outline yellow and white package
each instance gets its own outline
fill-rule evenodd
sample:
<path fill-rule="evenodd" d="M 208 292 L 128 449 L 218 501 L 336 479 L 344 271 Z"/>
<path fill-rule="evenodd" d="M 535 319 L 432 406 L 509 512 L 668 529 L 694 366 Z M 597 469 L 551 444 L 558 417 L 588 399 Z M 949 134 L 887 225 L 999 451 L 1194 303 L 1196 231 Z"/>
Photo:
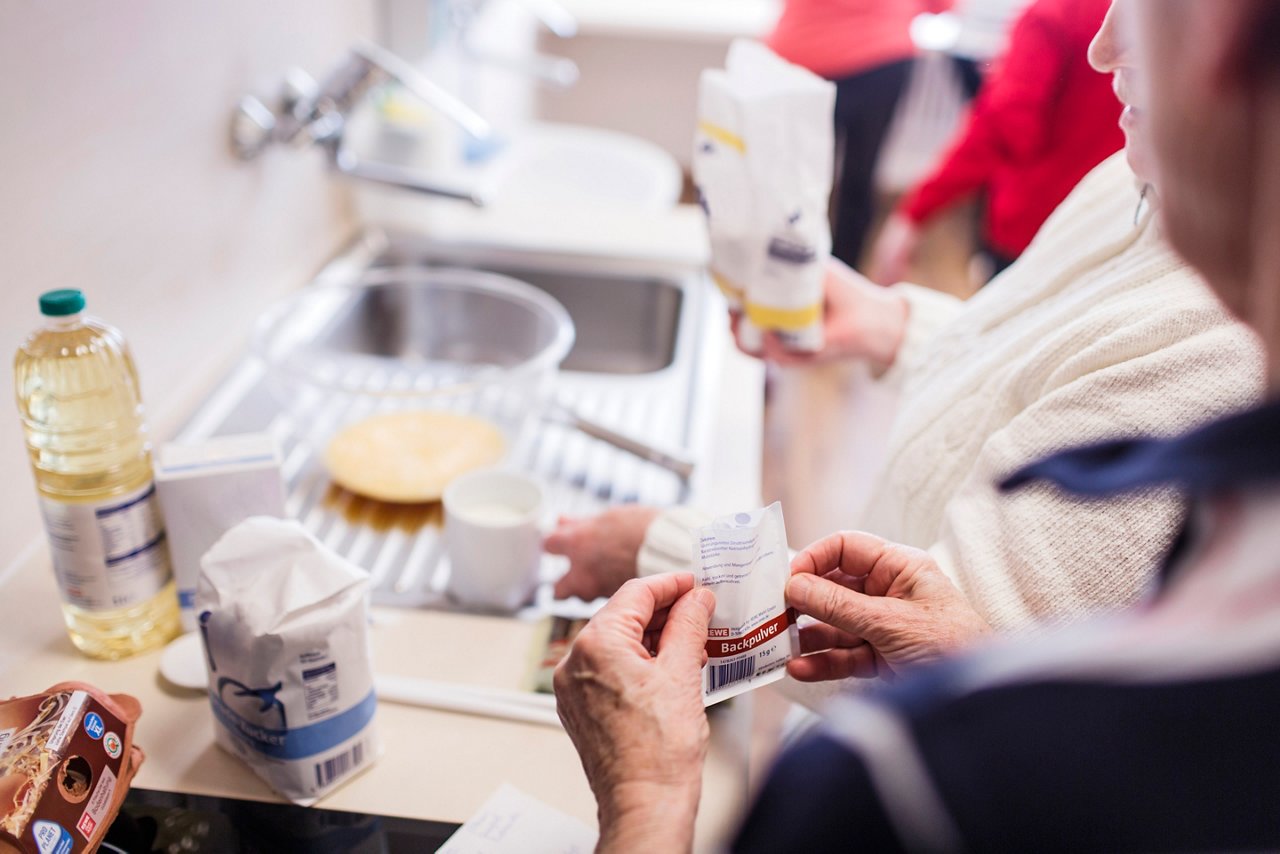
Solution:
<path fill-rule="evenodd" d="M 736 96 L 733 82 L 724 70 L 710 69 L 703 72 L 700 80 L 699 103 L 700 114 L 693 160 L 693 175 L 699 190 L 700 202 L 707 219 L 710 254 L 709 274 L 724 295 L 732 312 L 742 311 L 747 282 L 753 277 L 751 245 L 752 217 L 751 184 L 743 136 L 742 99 Z"/>
<path fill-rule="evenodd" d="M 725 70 L 704 70 L 699 89 L 699 117 L 692 168 L 707 219 L 711 246 L 710 271 L 735 310 L 743 311 L 739 335 L 747 349 L 759 349 L 762 330 L 773 330 L 790 350 L 813 351 L 822 348 L 822 281 L 831 241 L 827 213 L 833 173 L 835 85 L 782 59 L 757 41 L 737 40 L 730 47 Z"/>
<path fill-rule="evenodd" d="M 790 564 L 780 503 L 775 503 L 761 510 L 724 516 L 695 531 L 694 556 L 697 583 L 714 591 L 717 605 L 709 625 L 707 645 L 708 661 L 703 670 L 703 700 L 708 706 L 783 678 L 786 662 L 800 654 L 799 635 L 794 612 L 785 604 L 785 588 L 790 575 Z"/>

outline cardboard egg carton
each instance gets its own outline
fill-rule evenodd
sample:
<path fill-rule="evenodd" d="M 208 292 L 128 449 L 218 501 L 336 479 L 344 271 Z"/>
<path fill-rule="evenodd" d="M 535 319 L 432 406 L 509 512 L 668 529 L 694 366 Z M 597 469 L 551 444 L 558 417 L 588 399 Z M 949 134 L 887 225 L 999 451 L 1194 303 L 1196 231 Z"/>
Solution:
<path fill-rule="evenodd" d="M 127 695 L 107 695 L 83 683 L 61 683 L 40 694 L 0 701 L 0 852 L 28 852 L 32 854 L 76 854 L 97 849 L 116 814 L 144 755 L 132 742 L 133 730 L 141 709 L 135 699 Z"/>

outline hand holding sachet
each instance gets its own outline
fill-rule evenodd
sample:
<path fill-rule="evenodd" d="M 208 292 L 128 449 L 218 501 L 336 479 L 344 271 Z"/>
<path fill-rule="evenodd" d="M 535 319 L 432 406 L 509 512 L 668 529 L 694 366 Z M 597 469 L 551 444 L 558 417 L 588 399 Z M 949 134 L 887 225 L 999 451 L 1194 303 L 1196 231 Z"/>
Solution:
<path fill-rule="evenodd" d="M 760 331 L 773 329 L 790 349 L 810 352 L 822 348 L 822 270 L 831 246 L 828 212 L 833 170 L 835 85 L 779 58 L 760 43 L 740 39 L 731 45 L 725 69 L 704 70 L 700 83 L 698 124 L 692 168 L 707 218 L 711 247 L 710 273 L 729 301 L 731 309 L 743 313 L 739 336 L 748 349 L 759 349 Z"/>

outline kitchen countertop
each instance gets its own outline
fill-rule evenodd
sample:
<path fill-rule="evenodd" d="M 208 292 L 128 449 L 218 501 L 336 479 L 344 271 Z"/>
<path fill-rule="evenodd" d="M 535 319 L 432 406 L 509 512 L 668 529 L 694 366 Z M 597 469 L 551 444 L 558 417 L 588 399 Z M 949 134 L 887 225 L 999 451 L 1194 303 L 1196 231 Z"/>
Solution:
<path fill-rule="evenodd" d="M 96 662 L 77 653 L 61 625 L 52 570 L 42 537 L 36 544 L 4 543 L 8 555 L 21 555 L 6 579 L 0 579 L 0 600 L 6 603 L 0 627 L 0 692 L 14 695 L 34 693 L 63 680 L 83 680 L 111 692 L 129 692 L 140 700 L 144 711 L 135 738 L 149 755 L 135 782 L 143 788 L 264 800 L 278 799 L 247 767 L 214 746 L 212 718 L 204 695 L 171 688 L 157 674 L 159 651 L 118 662 Z M 386 749 L 383 756 L 367 771 L 319 803 L 332 809 L 462 822 L 504 781 L 584 821 L 594 823 L 594 803 L 569 738 L 560 729 L 381 703 L 377 719 Z M 374 609 L 373 645 L 378 672 L 516 689 L 524 675 L 535 624 L 515 620 L 415 610 Z M 724 356 L 712 431 L 701 503 L 720 512 L 760 503 L 760 442 L 762 369 L 733 348 L 722 318 L 708 317 L 705 335 L 715 336 Z M 752 705 L 748 700 L 717 710 L 713 716 L 713 747 L 707 768 L 699 824 L 700 849 L 731 827 L 747 790 L 746 750 Z M 168 436 L 190 411 L 190 402 L 159 401 L 156 435 Z M 655 231 L 668 237 L 682 226 L 667 224 Z M 598 232 L 602 248 L 612 246 L 608 233 Z M 679 211 L 675 220 L 688 221 L 688 211 Z"/>
<path fill-rule="evenodd" d="M 702 211 L 695 205 L 678 205 L 665 215 L 614 210 L 604 206 L 582 210 L 561 208 L 550 211 L 535 205 L 517 204 L 482 208 L 410 194 L 373 185 L 361 185 L 354 196 L 362 219 L 378 226 L 401 231 L 422 230 L 432 235 L 432 240 L 455 247 L 475 246 L 508 248 L 512 250 L 629 259 L 655 269 L 688 269 L 704 267 L 708 259 L 708 244 Z"/>

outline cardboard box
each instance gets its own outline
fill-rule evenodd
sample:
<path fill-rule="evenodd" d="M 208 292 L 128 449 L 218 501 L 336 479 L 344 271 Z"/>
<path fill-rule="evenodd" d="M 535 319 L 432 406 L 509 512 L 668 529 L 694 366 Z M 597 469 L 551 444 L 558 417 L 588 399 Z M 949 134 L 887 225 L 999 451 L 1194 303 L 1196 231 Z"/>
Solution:
<path fill-rule="evenodd" d="M 132 732 L 139 710 L 135 699 L 122 695 L 109 697 L 81 684 L 65 683 L 40 694 L 0 702 L 0 852 L 18 851 L 33 854 L 76 854 L 95 849 L 113 820 L 141 760 L 141 752 L 132 746 Z"/>
<path fill-rule="evenodd" d="M 159 505 L 163 515 L 185 632 L 196 629 L 194 597 L 202 556 L 225 532 L 251 516 L 285 517 L 285 497 L 279 450 L 269 434 L 246 434 L 213 438 L 197 444 L 166 444 L 160 449 L 155 476 Z"/>

